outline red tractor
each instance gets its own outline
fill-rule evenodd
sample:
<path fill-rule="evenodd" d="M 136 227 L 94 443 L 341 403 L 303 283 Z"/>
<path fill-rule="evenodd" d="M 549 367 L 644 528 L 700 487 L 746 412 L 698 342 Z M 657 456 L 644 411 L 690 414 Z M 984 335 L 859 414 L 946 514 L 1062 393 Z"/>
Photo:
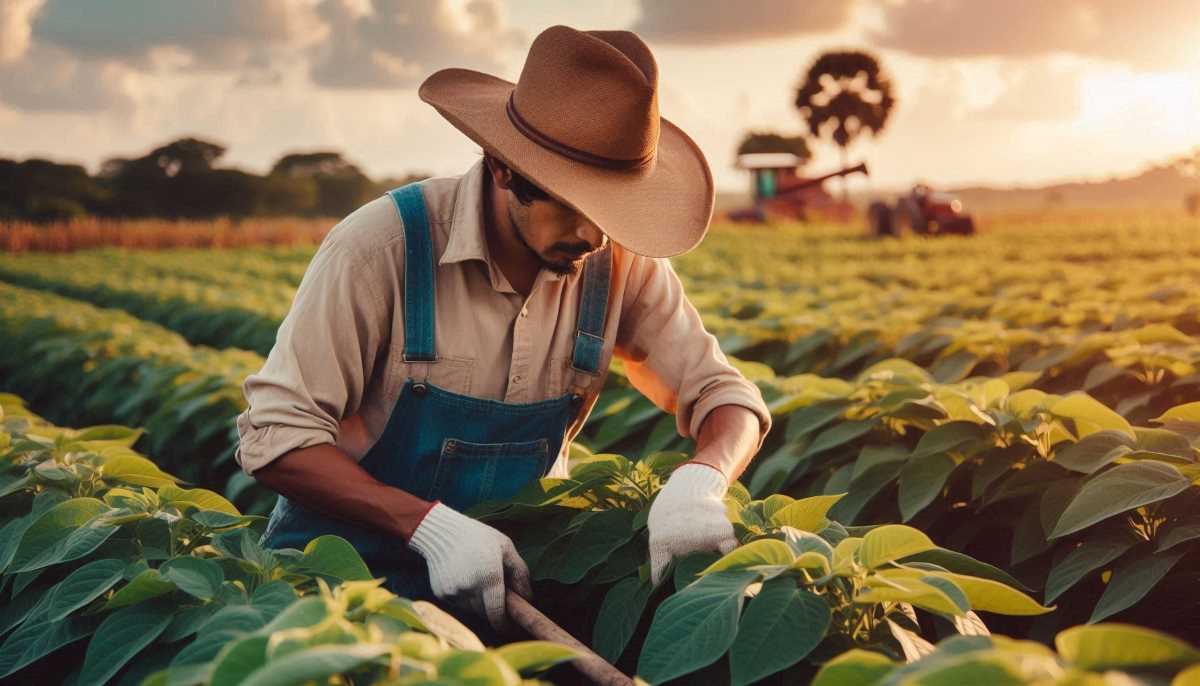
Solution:
<path fill-rule="evenodd" d="M 909 193 L 899 197 L 894 208 L 882 201 L 873 201 L 868 208 L 869 223 L 872 234 L 878 236 L 898 236 L 905 232 L 909 232 L 921 235 L 943 235 L 947 234 L 970 235 L 975 233 L 975 226 L 971 215 L 963 213 L 961 201 L 952 194 L 932 191 L 928 185 L 916 184 Z"/>

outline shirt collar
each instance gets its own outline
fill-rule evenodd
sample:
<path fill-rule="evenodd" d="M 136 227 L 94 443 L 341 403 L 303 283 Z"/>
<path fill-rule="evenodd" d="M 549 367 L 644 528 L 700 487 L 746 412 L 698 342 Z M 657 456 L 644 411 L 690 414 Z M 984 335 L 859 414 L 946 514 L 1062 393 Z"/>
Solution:
<path fill-rule="evenodd" d="M 439 266 L 471 260 L 478 260 L 486 263 L 494 288 L 499 291 L 514 292 L 496 265 L 491 261 L 484 231 L 483 212 L 483 194 L 486 188 L 484 175 L 488 171 L 482 158 L 459 178 L 454 197 L 454 206 L 446 249 L 439 260 Z M 563 279 L 561 275 L 542 268 L 539 280 L 557 281 Z"/>

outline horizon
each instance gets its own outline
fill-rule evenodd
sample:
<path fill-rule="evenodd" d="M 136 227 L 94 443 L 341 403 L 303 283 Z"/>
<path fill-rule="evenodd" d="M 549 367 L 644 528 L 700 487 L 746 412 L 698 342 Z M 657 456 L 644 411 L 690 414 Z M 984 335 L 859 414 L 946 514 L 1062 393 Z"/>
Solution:
<path fill-rule="evenodd" d="M 735 15 L 716 2 L 613 0 L 582 6 L 535 2 L 441 0 L 412 5 L 393 0 L 265 0 L 253 6 L 222 0 L 200 4 L 120 0 L 104 11 L 70 0 L 10 0 L 0 14 L 0 156 L 81 164 L 94 175 L 105 158 L 143 155 L 155 146 L 190 135 L 228 148 L 218 165 L 262 174 L 285 153 L 337 150 L 372 178 L 459 174 L 474 162 L 477 146 L 416 97 L 416 84 L 439 67 L 462 66 L 516 81 L 531 39 L 549 25 L 635 30 L 651 47 L 659 66 L 660 112 L 694 138 L 707 157 L 720 193 L 744 191 L 750 178 L 732 166 L 736 144 L 750 130 L 798 135 L 803 123 L 791 102 L 798 81 L 816 56 L 827 49 L 864 49 L 877 56 L 893 82 L 896 104 L 880 137 L 861 136 L 849 147 L 848 163 L 866 162 L 873 176 L 850 178 L 851 193 L 903 187 L 920 177 L 942 187 L 1026 188 L 1134 176 L 1200 145 L 1194 112 L 1200 111 L 1200 22 L 1200 0 L 1170 0 L 1147 8 L 1131 2 L 1088 3 L 1074 0 L 1012 12 L 1002 2 L 824 0 L 799 6 L 761 0 L 740 3 Z M 816 143 L 806 173 L 826 173 L 842 166 L 836 145 Z"/>

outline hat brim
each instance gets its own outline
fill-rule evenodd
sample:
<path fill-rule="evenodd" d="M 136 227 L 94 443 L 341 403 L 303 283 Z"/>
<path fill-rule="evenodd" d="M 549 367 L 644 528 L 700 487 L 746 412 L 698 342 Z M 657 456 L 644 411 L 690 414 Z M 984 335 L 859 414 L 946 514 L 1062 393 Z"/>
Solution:
<path fill-rule="evenodd" d="M 611 170 L 578 162 L 550 150 L 527 138 L 512 124 L 506 112 L 506 103 L 516 84 L 469 69 L 454 68 L 437 71 L 423 82 L 417 94 L 451 123 L 480 146 L 563 203 L 577 210 L 600 228 L 610 239 L 633 253 L 650 257 L 671 257 L 689 251 L 701 242 L 712 218 L 715 194 L 711 172 L 700 149 L 688 135 L 661 116 L 657 155 L 651 163 L 637 170 Z"/>

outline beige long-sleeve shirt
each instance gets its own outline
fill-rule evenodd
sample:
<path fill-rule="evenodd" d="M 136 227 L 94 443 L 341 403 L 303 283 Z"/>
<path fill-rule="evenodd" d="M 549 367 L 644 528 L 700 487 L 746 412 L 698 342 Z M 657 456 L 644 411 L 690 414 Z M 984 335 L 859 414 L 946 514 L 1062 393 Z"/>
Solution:
<path fill-rule="evenodd" d="M 311 260 L 262 369 L 242 383 L 249 407 L 236 418 L 240 441 L 235 457 L 247 475 L 290 451 L 323 443 L 334 444 L 355 459 L 361 459 L 382 433 L 407 377 L 428 372 L 427 382 L 456 393 L 508 402 L 533 402 L 563 395 L 574 379 L 570 367 L 583 270 L 564 276 L 541 269 L 527 299 L 516 292 L 489 256 L 483 222 L 484 165 L 482 159 L 463 175 L 433 178 L 422 182 L 436 262 L 436 344 L 440 360 L 431 365 L 405 363 L 403 302 L 405 258 L 403 221 L 387 194 L 358 208 L 331 229 Z M 708 412 L 723 404 L 745 405 L 760 417 L 760 443 L 772 421 L 758 388 L 734 369 L 701 323 L 668 259 L 640 257 L 614 244 L 612 275 L 600 375 L 591 385 L 549 476 L 566 477 L 568 447 L 593 407 L 614 354 L 623 361 L 631 383 L 662 410 L 675 413 L 680 435 L 695 438 Z"/>

